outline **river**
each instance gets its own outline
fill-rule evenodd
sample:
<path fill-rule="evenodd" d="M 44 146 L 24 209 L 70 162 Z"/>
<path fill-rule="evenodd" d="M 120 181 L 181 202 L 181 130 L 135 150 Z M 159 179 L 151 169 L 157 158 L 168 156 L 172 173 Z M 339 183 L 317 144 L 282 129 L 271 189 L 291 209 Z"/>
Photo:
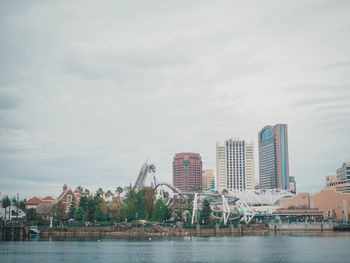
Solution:
<path fill-rule="evenodd" d="M 221 262 L 350 262 L 350 232 L 341 233 L 337 232 L 323 233 L 270 233 L 262 235 L 229 236 L 221 237 L 191 237 L 189 240 L 183 237 L 140 237 L 98 238 L 32 238 L 26 241 L 0 241 L 0 263 L 15 262 L 31 262 L 35 263 L 58 262 L 90 263 L 95 262 Z"/>

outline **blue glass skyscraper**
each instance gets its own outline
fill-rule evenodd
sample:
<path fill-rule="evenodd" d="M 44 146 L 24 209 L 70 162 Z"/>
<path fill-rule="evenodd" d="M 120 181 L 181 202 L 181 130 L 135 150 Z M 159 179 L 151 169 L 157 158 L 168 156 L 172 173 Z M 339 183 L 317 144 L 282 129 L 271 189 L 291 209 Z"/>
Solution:
<path fill-rule="evenodd" d="M 278 124 L 274 126 L 265 126 L 259 133 L 259 181 L 261 189 L 289 189 L 289 169 L 288 146 L 288 141 L 287 124 Z"/>

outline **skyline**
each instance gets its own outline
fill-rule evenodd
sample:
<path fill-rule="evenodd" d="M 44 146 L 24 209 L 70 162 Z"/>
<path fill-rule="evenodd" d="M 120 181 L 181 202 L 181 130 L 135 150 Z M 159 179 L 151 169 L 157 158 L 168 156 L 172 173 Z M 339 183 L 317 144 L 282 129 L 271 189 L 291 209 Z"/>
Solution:
<path fill-rule="evenodd" d="M 107 1 L 102 4 L 93 1 L 49 3 L 45 1 L 10 1 L 0 3 L 0 82 L 0 193 L 11 196 L 19 192 L 23 198 L 38 195 L 55 195 L 64 183 L 74 188 L 81 185 L 93 191 L 102 186 L 104 190 L 132 184 L 146 158 L 156 165 L 158 177 L 171 182 L 173 156 L 179 152 L 197 152 L 202 156 L 203 169 L 216 169 L 216 142 L 235 137 L 254 142 L 255 168 L 255 180 L 258 180 L 258 132 L 265 126 L 280 123 L 288 123 L 289 175 L 295 177 L 298 191 L 318 191 L 325 186 L 325 176 L 335 174 L 338 167 L 350 160 L 350 107 L 348 102 L 350 98 L 350 34 L 349 1 L 310 1 L 303 3 L 273 1 L 248 3 L 224 1 L 219 4 L 211 1 L 181 1 L 166 3 L 159 1 L 131 3 Z"/>

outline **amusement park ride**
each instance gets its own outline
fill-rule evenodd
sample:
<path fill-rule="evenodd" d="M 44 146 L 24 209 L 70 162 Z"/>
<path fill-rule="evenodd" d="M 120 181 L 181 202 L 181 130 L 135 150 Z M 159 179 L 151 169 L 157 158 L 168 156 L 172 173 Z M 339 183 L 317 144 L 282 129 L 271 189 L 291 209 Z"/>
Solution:
<path fill-rule="evenodd" d="M 238 217 L 241 217 L 241 221 L 248 223 L 254 218 L 254 211 L 252 210 L 252 206 L 266 206 L 266 207 L 274 205 L 280 198 L 292 196 L 293 195 L 290 190 L 276 189 L 264 189 L 254 190 L 230 191 L 226 194 L 222 194 L 210 192 L 182 192 L 170 183 L 158 180 L 158 179 L 155 175 L 156 169 L 155 165 L 146 163 L 142 166 L 137 179 L 133 188 L 139 190 L 145 187 L 146 178 L 150 176 L 153 185 L 156 191 L 159 187 L 164 186 L 168 188 L 176 195 L 183 198 L 187 198 L 191 195 L 194 196 L 193 203 L 193 209 L 191 218 L 192 224 L 198 221 L 198 204 L 201 200 L 206 199 L 209 201 L 213 212 L 217 212 L 222 213 L 221 220 L 226 226 L 230 216 L 234 212 L 229 206 L 235 205 L 238 209 L 239 214 Z M 215 209 L 218 205 L 222 207 L 222 210 Z"/>

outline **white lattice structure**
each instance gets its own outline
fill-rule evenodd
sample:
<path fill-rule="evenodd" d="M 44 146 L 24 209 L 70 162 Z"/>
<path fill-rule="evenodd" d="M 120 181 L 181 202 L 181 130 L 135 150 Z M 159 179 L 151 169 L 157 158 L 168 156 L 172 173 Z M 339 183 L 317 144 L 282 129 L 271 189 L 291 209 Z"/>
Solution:
<path fill-rule="evenodd" d="M 246 203 L 251 206 L 252 205 L 272 205 L 276 203 L 280 198 L 291 196 L 293 195 L 290 190 L 276 189 L 260 189 L 258 190 L 248 190 L 232 192 L 229 192 L 229 195 L 232 195 L 238 198 Z"/>
<path fill-rule="evenodd" d="M 145 180 L 149 175 L 153 180 L 154 186 L 156 190 L 160 186 L 165 186 L 172 190 L 175 193 L 181 196 L 185 196 L 194 195 L 192 217 L 192 224 L 196 221 L 198 222 L 197 214 L 198 208 L 198 202 L 205 198 L 214 199 L 210 201 L 211 207 L 215 204 L 219 204 L 223 207 L 221 220 L 226 224 L 232 212 L 230 209 L 229 203 L 233 203 L 237 206 L 244 221 L 248 223 L 253 219 L 254 215 L 253 206 L 259 206 L 263 208 L 264 206 L 269 207 L 273 206 L 280 198 L 291 196 L 293 195 L 290 190 L 275 189 L 232 191 L 225 195 L 221 195 L 216 193 L 206 192 L 195 193 L 193 192 L 182 192 L 171 184 L 167 182 L 159 181 L 155 174 L 156 169 L 154 165 L 146 162 L 142 167 L 134 187 L 137 189 L 142 189 L 145 185 Z"/>
<path fill-rule="evenodd" d="M 222 195 L 209 192 L 203 192 L 199 193 L 181 193 L 181 195 L 185 195 L 194 194 L 192 217 L 191 223 L 193 224 L 198 221 L 198 217 L 197 213 L 198 209 L 198 202 L 200 202 L 204 199 L 212 199 L 207 201 L 211 202 L 210 203 L 212 209 L 214 212 L 214 208 L 213 206 L 218 204 L 223 206 L 223 210 L 219 212 L 222 212 L 221 220 L 219 221 L 223 221 L 225 225 L 226 224 L 229 218 L 232 211 L 230 210 L 229 203 L 235 203 L 237 202 L 237 198 L 232 196 L 226 195 Z"/>
<path fill-rule="evenodd" d="M 261 189 L 257 190 L 248 190 L 232 192 L 232 191 L 227 195 L 235 197 L 239 199 L 236 204 L 240 211 L 243 215 L 243 219 L 247 224 L 252 220 L 254 216 L 254 211 L 250 208 L 253 206 L 259 206 L 263 207 L 264 206 L 269 207 L 273 205 L 281 198 L 291 196 L 293 195 L 290 190 L 276 189 Z"/>

